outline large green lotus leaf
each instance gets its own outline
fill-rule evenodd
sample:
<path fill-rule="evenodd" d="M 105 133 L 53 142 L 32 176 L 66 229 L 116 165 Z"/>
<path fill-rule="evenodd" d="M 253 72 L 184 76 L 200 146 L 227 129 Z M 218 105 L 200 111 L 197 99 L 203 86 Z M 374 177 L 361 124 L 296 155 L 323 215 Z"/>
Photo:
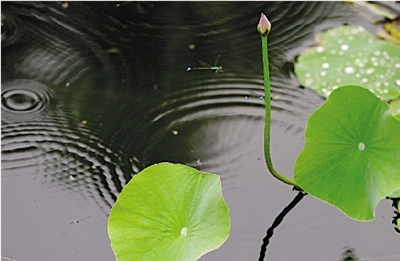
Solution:
<path fill-rule="evenodd" d="M 328 30 L 317 36 L 318 45 L 306 50 L 303 54 L 299 56 L 295 65 L 295 73 L 303 86 L 313 89 L 322 96 L 328 97 L 332 90 L 341 85 L 346 85 L 351 84 L 364 86 L 369 89 L 376 95 L 384 100 L 396 98 L 400 95 L 400 46 L 376 38 L 362 27 L 346 26 Z"/>
<path fill-rule="evenodd" d="M 108 223 L 108 230 L 112 248 L 119 261 L 162 260 L 197 260 L 204 254 L 221 246 L 228 238 L 230 227 L 229 211 L 223 198 L 220 177 L 214 174 L 205 173 L 184 165 L 168 163 L 159 163 L 145 169 L 136 175 L 132 179 L 123 189 L 111 211 Z"/>
<path fill-rule="evenodd" d="M 365 88 L 357 86 L 342 86 L 333 91 L 324 104 L 311 115 L 307 123 L 305 135 L 305 146 L 295 162 L 294 178 L 298 185 L 309 194 L 322 200 L 334 205 L 350 217 L 357 220 L 364 221 L 373 219 L 375 206 L 382 199 L 400 188 L 400 121 L 396 120 L 390 113 L 389 106 Z"/>

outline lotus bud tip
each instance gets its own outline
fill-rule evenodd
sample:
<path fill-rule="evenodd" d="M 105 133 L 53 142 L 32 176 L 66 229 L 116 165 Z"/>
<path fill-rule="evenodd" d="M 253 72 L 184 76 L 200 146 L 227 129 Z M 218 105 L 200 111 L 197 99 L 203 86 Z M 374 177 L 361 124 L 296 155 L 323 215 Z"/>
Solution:
<path fill-rule="evenodd" d="M 259 22 L 257 26 L 257 30 L 264 36 L 268 35 L 271 29 L 271 24 L 270 22 L 264 13 L 261 13 L 261 16 Z"/>

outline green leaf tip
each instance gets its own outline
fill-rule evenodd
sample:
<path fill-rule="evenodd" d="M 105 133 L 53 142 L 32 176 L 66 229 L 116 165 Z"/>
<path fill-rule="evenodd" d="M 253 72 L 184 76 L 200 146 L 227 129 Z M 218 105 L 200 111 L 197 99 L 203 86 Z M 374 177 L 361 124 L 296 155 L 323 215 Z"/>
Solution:
<path fill-rule="evenodd" d="M 271 24 L 270 22 L 264 13 L 261 13 L 261 16 L 259 22 L 257 26 L 257 30 L 259 31 L 262 36 L 264 36 L 268 35 L 271 29 Z"/>

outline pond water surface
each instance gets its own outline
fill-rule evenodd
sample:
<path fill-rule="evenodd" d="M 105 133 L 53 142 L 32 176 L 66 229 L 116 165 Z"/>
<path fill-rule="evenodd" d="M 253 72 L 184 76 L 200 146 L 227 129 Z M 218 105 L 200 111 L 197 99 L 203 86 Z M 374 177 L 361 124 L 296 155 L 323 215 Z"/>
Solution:
<path fill-rule="evenodd" d="M 260 35 L 255 28 L 263 11 L 272 23 L 269 44 L 272 87 L 272 153 L 274 165 L 281 172 L 292 177 L 294 162 L 303 145 L 304 127 L 309 116 L 324 100 L 312 91 L 302 88 L 293 73 L 293 64 L 297 55 L 314 43 L 314 34 L 341 24 L 363 25 L 373 32 L 377 27 L 344 2 L 125 2 L 119 5 L 115 2 L 2 2 L 2 175 L 2 260 L 115 260 L 107 234 L 107 220 L 110 209 L 122 188 L 136 172 L 154 163 L 166 161 L 186 164 L 221 176 L 224 195 L 231 214 L 231 236 L 221 248 L 204 256 L 200 260 L 258 260 L 261 245 L 267 229 L 282 210 L 297 194 L 292 188 L 272 178 L 265 166 L 263 151 L 264 104 L 263 99 L 249 98 L 251 92 L 263 94 Z M 285 218 L 280 226 L 276 228 L 267 249 L 266 260 L 340 260 L 347 249 L 353 249 L 358 257 L 370 260 L 398 260 L 400 256 L 400 237 L 391 224 L 393 212 L 390 201 L 384 200 L 377 207 L 375 221 L 357 222 L 347 217 L 334 207 L 307 195 Z M 200 59 L 212 64 L 218 54 L 225 73 L 209 71 L 185 71 L 188 66 L 197 66 Z M 390 4 L 393 9 L 399 11 L 399 4 Z"/>

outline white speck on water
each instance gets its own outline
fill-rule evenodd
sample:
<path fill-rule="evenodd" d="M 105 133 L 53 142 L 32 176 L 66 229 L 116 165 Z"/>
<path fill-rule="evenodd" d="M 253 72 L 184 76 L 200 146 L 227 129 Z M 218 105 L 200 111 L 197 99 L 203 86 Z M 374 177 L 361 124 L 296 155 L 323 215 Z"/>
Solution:
<path fill-rule="evenodd" d="M 396 84 L 400 86 L 400 79 L 397 79 L 395 80 Z"/>
<path fill-rule="evenodd" d="M 395 66 L 396 68 L 400 68 L 400 63 L 396 63 Z"/>
<path fill-rule="evenodd" d="M 184 226 L 181 230 L 181 234 L 182 236 L 186 236 L 187 234 L 187 228 L 185 227 Z"/>
<path fill-rule="evenodd" d="M 389 82 L 384 82 L 384 86 L 387 87 L 390 85 Z"/>
<path fill-rule="evenodd" d="M 329 63 L 323 63 L 322 66 L 322 68 L 326 68 L 324 69 L 329 68 L 330 64 L 329 66 Z"/>
<path fill-rule="evenodd" d="M 322 46 L 318 46 L 316 49 L 317 53 L 321 53 L 325 51 L 325 48 Z"/>
<path fill-rule="evenodd" d="M 346 74 L 351 74 L 355 73 L 355 68 L 351 67 L 346 67 L 344 70 Z"/>
<path fill-rule="evenodd" d="M 372 53 L 374 53 L 374 55 L 379 56 L 381 54 L 380 51 L 381 50 L 376 50 Z"/>
<path fill-rule="evenodd" d="M 338 52 L 335 50 L 331 50 L 330 53 L 332 54 L 336 54 Z"/>
<path fill-rule="evenodd" d="M 336 83 L 340 83 L 341 81 L 340 77 L 339 79 L 338 77 L 336 80 Z"/>
<path fill-rule="evenodd" d="M 367 78 L 363 78 L 362 81 L 363 83 L 367 83 L 368 81 L 368 79 Z"/>
<path fill-rule="evenodd" d="M 357 73 L 355 74 L 356 78 L 360 78 L 361 77 L 360 73 Z"/>
<path fill-rule="evenodd" d="M 341 50 L 346 51 L 349 49 L 349 46 L 345 44 L 341 45 L 340 49 L 341 47 Z"/>
<path fill-rule="evenodd" d="M 326 76 L 327 72 L 326 74 L 326 71 L 321 71 L 320 75 L 322 76 Z"/>
<path fill-rule="evenodd" d="M 361 142 L 358 144 L 358 148 L 361 152 L 362 151 L 365 149 L 365 144 Z"/>

